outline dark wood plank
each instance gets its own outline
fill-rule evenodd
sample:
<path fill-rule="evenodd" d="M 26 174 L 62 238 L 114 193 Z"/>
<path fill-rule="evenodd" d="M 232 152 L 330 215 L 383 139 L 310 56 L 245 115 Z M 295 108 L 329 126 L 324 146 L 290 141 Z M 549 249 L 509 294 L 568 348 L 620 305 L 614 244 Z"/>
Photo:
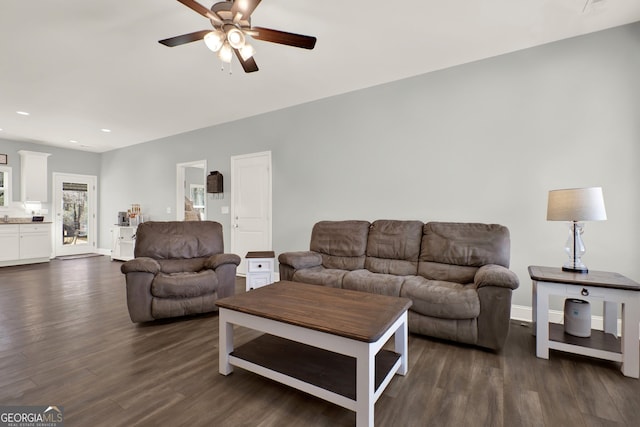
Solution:
<path fill-rule="evenodd" d="M 231 355 L 316 386 L 354 400 L 356 396 L 356 362 L 355 358 L 267 334 L 265 334 L 234 350 Z M 378 388 L 395 363 L 401 356 L 397 353 L 385 350 L 381 350 L 375 357 L 375 388 Z"/>
<path fill-rule="evenodd" d="M 43 264 L 0 268 L 0 405 L 31 405 L 54 404 L 64 406 L 66 426 L 169 426 L 352 427 L 356 420 L 353 412 L 239 368 L 229 377 L 218 374 L 218 317 L 215 313 L 133 325 L 127 315 L 124 281 L 119 262 L 100 257 Z M 535 340 L 529 323 L 512 321 L 510 335 L 501 354 L 413 334 L 409 336 L 409 374 L 395 377 L 375 405 L 376 426 L 449 426 L 472 425 L 521 426 L 599 425 L 636 427 L 640 418 L 640 381 L 622 376 L 618 363 L 552 350 L 549 360 L 535 358 Z M 238 347 L 260 335 L 257 331 L 235 327 L 234 340 Z M 245 279 L 237 278 L 236 293 L 244 293 Z M 489 391 L 484 394 L 483 380 Z"/>
<path fill-rule="evenodd" d="M 612 352 L 621 353 L 621 340 L 612 334 L 605 333 L 599 330 L 591 330 L 591 337 L 578 337 L 565 333 L 563 324 L 549 323 L 549 336 L 550 340 L 568 344 L 574 345 Z"/>
<path fill-rule="evenodd" d="M 366 342 L 373 342 L 379 339 L 389 328 L 412 304 L 411 300 L 407 299 L 314 285 L 282 281 L 268 286 L 261 287 L 250 292 L 221 299 L 216 304 L 220 307 L 303 327 Z"/>
<path fill-rule="evenodd" d="M 251 251 L 253 252 L 248 252 L 245 257 L 246 258 L 275 258 L 275 253 L 272 251 Z"/>
<path fill-rule="evenodd" d="M 534 280 L 546 282 L 567 283 L 588 286 L 602 287 L 627 290 L 636 291 L 640 291 L 640 284 L 618 273 L 612 272 L 594 271 L 590 271 L 586 274 L 580 273 L 564 272 L 561 268 L 557 267 L 529 266 L 528 269 L 530 277 Z"/>

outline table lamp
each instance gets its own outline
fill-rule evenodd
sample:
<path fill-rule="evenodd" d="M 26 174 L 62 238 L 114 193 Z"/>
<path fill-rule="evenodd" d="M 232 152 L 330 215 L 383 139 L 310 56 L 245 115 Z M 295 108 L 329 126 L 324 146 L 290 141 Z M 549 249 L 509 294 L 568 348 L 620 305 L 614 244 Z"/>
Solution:
<path fill-rule="evenodd" d="M 547 221 L 568 221 L 570 229 L 569 237 L 565 246 L 565 250 L 570 258 L 562 267 L 563 271 L 582 273 L 588 273 L 588 269 L 583 263 L 581 259 L 586 250 L 581 236 L 583 232 L 583 224 L 579 221 L 597 221 L 606 220 L 606 214 L 601 186 L 600 187 L 562 189 L 549 191 L 548 199 L 547 216 Z"/>

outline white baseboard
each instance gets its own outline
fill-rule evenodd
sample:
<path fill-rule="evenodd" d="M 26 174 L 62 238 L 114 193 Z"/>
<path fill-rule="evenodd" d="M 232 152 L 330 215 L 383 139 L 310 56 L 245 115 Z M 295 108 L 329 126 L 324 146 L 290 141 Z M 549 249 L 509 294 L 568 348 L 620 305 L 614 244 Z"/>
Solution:
<path fill-rule="evenodd" d="M 532 314 L 532 307 L 517 305 L 512 305 L 511 312 L 511 319 L 519 321 L 532 322 L 533 317 Z M 562 324 L 564 319 L 564 314 L 562 311 L 554 310 L 549 310 L 549 322 Z M 603 330 L 603 316 L 592 316 L 592 322 L 591 320 L 592 329 L 596 329 Z M 617 324 L 618 335 L 620 335 L 621 327 L 621 319 L 618 319 L 618 326 Z"/>

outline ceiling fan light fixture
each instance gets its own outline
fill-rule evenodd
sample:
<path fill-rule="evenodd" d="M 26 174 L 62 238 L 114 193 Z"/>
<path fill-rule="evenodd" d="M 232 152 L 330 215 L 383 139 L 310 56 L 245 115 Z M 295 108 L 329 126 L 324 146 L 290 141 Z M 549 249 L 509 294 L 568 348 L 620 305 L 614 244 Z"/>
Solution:
<path fill-rule="evenodd" d="M 247 43 L 240 49 L 239 50 L 241 58 L 246 61 L 254 55 L 256 51 L 254 47 Z"/>
<path fill-rule="evenodd" d="M 232 58 L 232 49 L 229 43 L 228 42 L 224 42 L 218 53 L 218 56 L 222 62 L 226 63 L 230 63 Z"/>
<path fill-rule="evenodd" d="M 241 49 L 245 44 L 245 37 L 240 29 L 234 27 L 227 31 L 227 40 L 231 46 L 235 49 Z"/>
<path fill-rule="evenodd" d="M 211 51 L 216 52 L 220 50 L 224 43 L 225 35 L 222 31 L 215 30 L 208 33 L 204 36 L 204 41 L 206 45 Z"/>

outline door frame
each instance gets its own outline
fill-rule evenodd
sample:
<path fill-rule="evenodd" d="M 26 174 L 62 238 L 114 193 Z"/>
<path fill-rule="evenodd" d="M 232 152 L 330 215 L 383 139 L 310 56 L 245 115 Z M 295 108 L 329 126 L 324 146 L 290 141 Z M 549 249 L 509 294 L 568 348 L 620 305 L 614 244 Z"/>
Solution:
<path fill-rule="evenodd" d="M 265 157 L 268 161 L 269 180 L 267 189 L 269 206 L 268 211 L 267 231 L 268 235 L 268 248 L 270 251 L 273 247 L 273 235 L 272 231 L 273 217 L 273 198 L 272 183 L 273 179 L 272 166 L 272 155 L 271 151 L 259 152 L 241 155 L 231 156 L 230 161 L 231 188 L 230 227 L 230 236 L 231 252 L 236 254 L 236 236 L 235 231 L 236 227 L 235 220 L 237 207 L 235 198 L 236 188 L 235 163 L 239 160 L 243 160 L 256 157 Z M 238 276 L 244 276 L 247 272 L 238 271 Z M 245 254 L 238 254 L 243 258 Z"/>
<path fill-rule="evenodd" d="M 80 248 L 85 248 L 89 250 L 78 251 L 77 253 L 97 252 L 97 234 L 98 230 L 97 225 L 98 218 L 97 201 L 97 193 L 98 189 L 97 176 L 93 175 L 86 175 L 67 173 L 53 172 L 52 175 L 53 186 L 52 191 L 52 212 L 53 232 L 51 233 L 52 239 L 52 249 L 54 257 L 75 254 L 75 251 L 61 251 L 58 242 L 62 241 L 62 220 L 61 216 L 62 202 L 62 187 L 58 193 L 58 184 L 64 181 L 83 180 L 80 182 L 87 182 L 88 188 L 88 203 L 89 207 L 88 220 L 88 246 L 77 246 Z"/>
<path fill-rule="evenodd" d="M 184 210 L 185 206 L 184 199 L 186 195 L 186 178 L 185 167 L 193 167 L 202 168 L 203 172 L 203 182 L 205 186 L 205 192 L 204 219 L 207 219 L 208 215 L 206 191 L 207 175 L 207 159 L 195 161 L 185 162 L 176 164 L 176 208 L 175 217 L 177 221 L 184 221 L 185 217 Z"/>

